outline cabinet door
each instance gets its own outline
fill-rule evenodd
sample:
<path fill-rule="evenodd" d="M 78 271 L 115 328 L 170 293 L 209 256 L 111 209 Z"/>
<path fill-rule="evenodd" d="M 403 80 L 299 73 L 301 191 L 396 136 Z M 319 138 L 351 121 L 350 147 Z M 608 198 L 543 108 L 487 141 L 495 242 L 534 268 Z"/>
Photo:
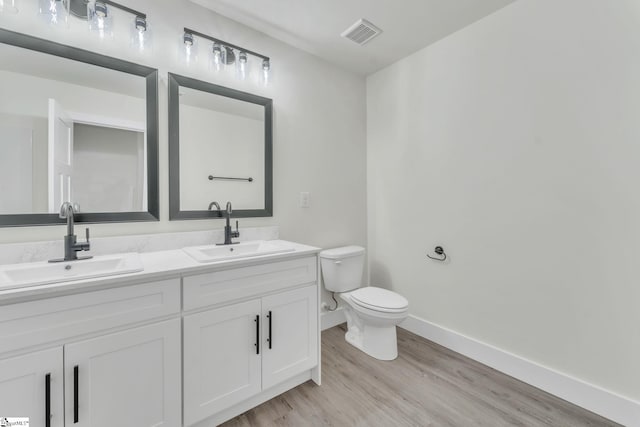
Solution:
<path fill-rule="evenodd" d="M 261 392 L 260 355 L 263 349 L 258 347 L 260 343 L 259 329 L 261 306 L 260 299 L 245 302 L 184 317 L 184 418 L 186 427 Z"/>
<path fill-rule="evenodd" d="M 315 285 L 269 296 L 263 298 L 262 302 L 263 312 L 263 343 L 264 349 L 262 362 L 263 382 L 263 389 L 268 388 L 317 365 L 318 361 L 318 353 L 317 288 Z"/>
<path fill-rule="evenodd" d="M 181 423 L 180 386 L 180 319 L 176 319 L 111 334 L 64 346 L 66 424 L 75 427 L 111 427 L 115 425 L 138 427 L 175 427 Z"/>
<path fill-rule="evenodd" d="M 29 418 L 31 427 L 63 427 L 63 356 L 62 346 L 54 349 L 29 354 L 9 359 L 0 360 L 0 417 L 17 417 Z M 49 423 L 45 422 L 49 414 Z"/>

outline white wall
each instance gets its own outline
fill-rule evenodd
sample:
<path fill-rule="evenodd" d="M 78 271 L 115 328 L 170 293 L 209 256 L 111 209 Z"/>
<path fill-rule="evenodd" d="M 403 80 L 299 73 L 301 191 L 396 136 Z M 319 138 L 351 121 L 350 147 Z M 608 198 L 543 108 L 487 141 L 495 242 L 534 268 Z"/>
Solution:
<path fill-rule="evenodd" d="M 371 277 L 374 283 L 385 284 L 409 298 L 412 314 L 635 400 L 640 399 L 640 272 L 638 268 L 640 255 L 640 119 L 640 3 L 634 0 L 521 0 L 367 78 L 368 233 Z M 443 264 L 425 258 L 437 243 L 445 246 L 451 261 Z"/>
<path fill-rule="evenodd" d="M 116 28 L 116 39 L 102 42 L 87 32 L 85 24 L 72 19 L 72 29 L 60 30 L 43 26 L 36 15 L 35 2 L 21 1 L 21 14 L 0 16 L 0 26 L 159 68 L 163 77 L 168 71 L 272 98 L 274 102 L 274 218 L 240 219 L 240 229 L 250 226 L 279 225 L 282 238 L 324 247 L 366 243 L 365 79 L 326 62 L 184 0 L 128 0 L 127 5 L 147 13 L 154 32 L 154 52 L 139 54 L 129 49 L 129 32 L 126 26 L 130 17 L 118 15 L 120 29 Z M 271 56 L 273 65 L 273 83 L 265 88 L 259 86 L 253 78 L 241 83 L 230 75 L 215 75 L 204 62 L 190 67 L 179 58 L 178 51 L 182 30 L 186 26 Z M 160 85 L 160 187 L 161 221 L 155 223 L 105 224 L 91 226 L 93 236 L 97 236 L 216 229 L 223 226 L 222 220 L 182 221 L 168 221 L 167 87 L 165 76 Z M 0 242 L 29 241 L 61 238 L 64 232 L 62 226 L 4 229 L 0 230 Z M 302 209 L 297 206 L 300 191 L 310 191 L 312 208 Z"/>

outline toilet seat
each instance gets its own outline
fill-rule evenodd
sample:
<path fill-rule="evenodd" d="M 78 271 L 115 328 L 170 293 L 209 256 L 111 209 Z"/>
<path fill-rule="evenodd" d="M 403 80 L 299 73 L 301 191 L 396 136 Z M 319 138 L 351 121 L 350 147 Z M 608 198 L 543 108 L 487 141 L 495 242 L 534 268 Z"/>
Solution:
<path fill-rule="evenodd" d="M 392 291 L 386 289 L 370 286 L 353 290 L 349 295 L 353 303 L 361 307 L 378 312 L 387 313 L 398 313 L 407 311 L 408 307 L 408 301 L 402 296 Z"/>

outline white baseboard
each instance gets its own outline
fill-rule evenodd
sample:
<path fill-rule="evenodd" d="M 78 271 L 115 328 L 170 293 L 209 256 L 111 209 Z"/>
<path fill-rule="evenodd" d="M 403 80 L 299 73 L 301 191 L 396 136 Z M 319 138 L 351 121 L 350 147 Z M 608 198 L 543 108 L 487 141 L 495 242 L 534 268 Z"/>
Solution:
<path fill-rule="evenodd" d="M 411 315 L 399 326 L 407 330 L 513 377 L 597 414 L 628 427 L 640 427 L 640 402 L 635 401 L 526 359 L 485 343 L 476 340 L 415 316 Z"/>
<path fill-rule="evenodd" d="M 338 325 L 347 321 L 345 316 L 343 307 L 339 307 L 334 311 L 326 311 L 322 312 L 321 317 L 321 330 L 325 330 Z"/>

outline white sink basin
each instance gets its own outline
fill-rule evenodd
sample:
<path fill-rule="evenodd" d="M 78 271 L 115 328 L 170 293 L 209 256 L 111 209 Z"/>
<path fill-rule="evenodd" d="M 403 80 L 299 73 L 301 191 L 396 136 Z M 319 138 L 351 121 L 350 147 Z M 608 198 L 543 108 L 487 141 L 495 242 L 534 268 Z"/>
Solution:
<path fill-rule="evenodd" d="M 252 241 L 229 245 L 211 245 L 182 248 L 186 253 L 198 262 L 211 262 L 253 257 L 294 251 L 294 248 L 278 242 L 264 241 Z"/>
<path fill-rule="evenodd" d="M 41 262 L 6 265 L 0 265 L 0 290 L 16 288 L 92 278 L 138 272 L 144 269 L 138 253 L 126 253 L 113 255 L 99 256 L 89 259 L 57 263 Z"/>

